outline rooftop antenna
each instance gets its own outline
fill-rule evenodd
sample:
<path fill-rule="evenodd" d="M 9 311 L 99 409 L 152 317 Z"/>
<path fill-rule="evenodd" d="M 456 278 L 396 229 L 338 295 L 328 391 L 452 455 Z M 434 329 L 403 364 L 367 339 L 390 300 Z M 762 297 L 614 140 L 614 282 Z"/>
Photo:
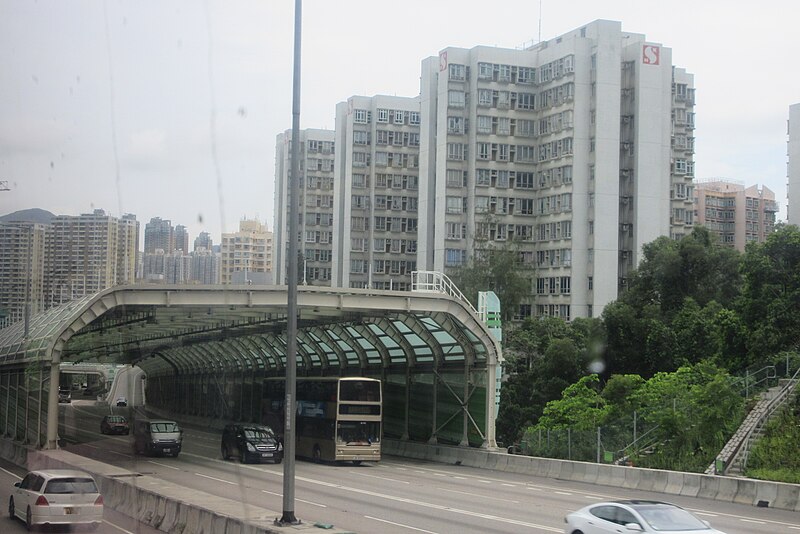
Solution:
<path fill-rule="evenodd" d="M 538 40 L 541 44 L 542 38 L 542 0 L 539 0 L 539 9 L 538 30 Z"/>

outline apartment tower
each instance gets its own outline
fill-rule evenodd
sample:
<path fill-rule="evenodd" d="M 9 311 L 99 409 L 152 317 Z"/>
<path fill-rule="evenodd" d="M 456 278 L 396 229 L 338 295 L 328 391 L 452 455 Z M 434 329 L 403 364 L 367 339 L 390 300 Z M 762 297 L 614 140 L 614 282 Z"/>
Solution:
<path fill-rule="evenodd" d="M 272 283 L 272 275 L 273 233 L 267 229 L 266 225 L 256 220 L 245 219 L 240 221 L 239 232 L 222 234 L 220 273 L 220 284 L 249 284 L 262 285 Z"/>
<path fill-rule="evenodd" d="M 300 131 L 299 237 L 298 285 L 330 286 L 333 238 L 334 154 L 334 132 L 329 130 L 308 129 Z M 287 284 L 288 252 L 289 199 L 291 168 L 291 129 L 277 136 L 276 145 L 276 174 L 274 233 L 276 242 L 274 248 L 275 284 Z"/>
<path fill-rule="evenodd" d="M 788 224 L 800 225 L 800 103 L 789 106 L 789 118 L 787 126 L 788 141 L 787 146 L 788 161 L 787 168 L 788 179 L 787 192 L 788 201 L 787 214 Z"/>
<path fill-rule="evenodd" d="M 354 96 L 336 106 L 336 122 L 333 231 L 334 241 L 332 261 L 334 285 L 339 287 L 405 291 L 410 289 L 411 273 L 417 266 L 420 134 L 421 117 L 419 97 L 412 98 L 378 95 L 372 97 Z"/>
<path fill-rule="evenodd" d="M 45 248 L 45 303 L 58 304 L 101 291 L 112 286 L 133 283 L 135 279 L 139 229 L 139 224 L 134 215 L 125 215 L 121 218 L 113 217 L 98 209 L 92 213 L 75 216 L 56 215 L 46 227 Z"/>
<path fill-rule="evenodd" d="M 532 268 L 531 292 L 515 312 L 518 319 L 535 314 L 567 318 L 595 316 L 625 288 L 628 274 L 638 263 L 642 245 L 666 234 L 678 238 L 692 226 L 691 184 L 693 169 L 694 88 L 691 75 L 673 67 L 670 49 L 634 33 L 623 32 L 619 22 L 598 20 L 561 36 L 524 49 L 504 49 L 492 47 L 448 48 L 422 62 L 421 99 L 419 222 L 419 267 L 441 271 L 462 265 L 484 248 L 502 247 L 513 240 L 523 262 Z"/>
<path fill-rule="evenodd" d="M 723 180 L 710 180 L 694 183 L 695 223 L 706 227 L 719 236 L 720 242 L 744 252 L 746 244 L 750 242 L 762 243 L 774 229 L 778 205 L 775 200 L 775 194 L 765 186 L 753 186 L 746 188 L 741 184 Z"/>

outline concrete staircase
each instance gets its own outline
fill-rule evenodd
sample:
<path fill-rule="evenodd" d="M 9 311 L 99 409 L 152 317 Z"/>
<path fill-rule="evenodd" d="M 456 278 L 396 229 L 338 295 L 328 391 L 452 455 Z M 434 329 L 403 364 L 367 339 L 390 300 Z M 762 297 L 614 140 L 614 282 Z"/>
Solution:
<path fill-rule="evenodd" d="M 771 417 L 779 412 L 797 393 L 798 372 L 790 379 L 780 379 L 778 385 L 767 390 L 731 438 L 726 444 L 711 465 L 706 469 L 705 474 L 711 474 L 735 476 L 743 476 L 749 453 L 753 445 L 763 434 L 764 427 Z"/>

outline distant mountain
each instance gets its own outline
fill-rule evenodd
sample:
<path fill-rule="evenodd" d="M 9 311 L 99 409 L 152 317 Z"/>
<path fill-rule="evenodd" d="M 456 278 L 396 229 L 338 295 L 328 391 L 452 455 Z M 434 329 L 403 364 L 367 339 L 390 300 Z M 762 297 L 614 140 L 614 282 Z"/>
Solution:
<path fill-rule="evenodd" d="M 27 222 L 48 224 L 55 215 L 48 211 L 37 208 L 32 208 L 30 209 L 20 210 L 6 215 L 0 216 L 0 222 Z"/>

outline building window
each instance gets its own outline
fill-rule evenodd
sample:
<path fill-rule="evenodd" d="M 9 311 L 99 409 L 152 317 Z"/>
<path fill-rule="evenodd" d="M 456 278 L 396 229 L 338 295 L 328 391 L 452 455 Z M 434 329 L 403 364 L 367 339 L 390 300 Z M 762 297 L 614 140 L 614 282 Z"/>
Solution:
<path fill-rule="evenodd" d="M 526 67 L 518 67 L 517 72 L 517 83 L 522 84 L 530 84 L 534 83 L 536 73 L 534 68 Z"/>
<path fill-rule="evenodd" d="M 463 212 L 463 198 L 461 197 L 448 196 L 446 199 L 446 212 L 450 214 L 459 214 Z"/>
<path fill-rule="evenodd" d="M 477 126 L 476 131 L 480 134 L 492 134 L 492 117 L 483 115 L 479 115 L 477 119 Z"/>
<path fill-rule="evenodd" d="M 369 132 L 365 131 L 361 131 L 355 130 L 353 133 L 353 140 L 354 144 L 363 145 L 369 145 Z"/>
<path fill-rule="evenodd" d="M 491 144 L 489 143 L 485 143 L 481 142 L 476 144 L 476 159 L 481 160 L 490 160 Z"/>
<path fill-rule="evenodd" d="M 466 153 L 465 146 L 461 143 L 448 143 L 447 148 L 448 152 L 447 152 L 449 160 L 461 161 L 465 160 Z"/>
<path fill-rule="evenodd" d="M 401 125 L 405 123 L 405 116 L 404 111 L 400 110 L 396 110 L 394 111 L 393 122 L 395 124 L 399 124 Z"/>
<path fill-rule="evenodd" d="M 464 265 L 466 258 L 466 251 L 461 249 L 446 249 L 445 261 L 445 265 L 450 267 Z"/>
<path fill-rule="evenodd" d="M 462 117 L 448 116 L 448 134 L 454 134 L 459 135 L 464 133 L 464 118 Z"/>
<path fill-rule="evenodd" d="M 466 185 L 466 172 L 456 169 L 447 169 L 447 187 L 462 187 Z"/>
<path fill-rule="evenodd" d="M 449 79 L 456 81 L 464 81 L 466 77 L 466 69 L 465 65 L 455 64 L 452 63 L 448 65 L 449 73 Z"/>
<path fill-rule="evenodd" d="M 389 121 L 389 110 L 387 109 L 378 109 L 377 112 L 378 113 L 377 118 L 377 122 L 380 123 L 388 123 Z"/>
<path fill-rule="evenodd" d="M 492 90 L 488 89 L 478 89 L 478 106 L 485 107 L 491 107 L 493 100 L 493 94 Z"/>
<path fill-rule="evenodd" d="M 418 126 L 421 122 L 420 117 L 420 113 L 415 111 L 411 111 L 410 113 L 409 111 L 409 124 L 412 125 Z"/>
<path fill-rule="evenodd" d="M 369 124 L 369 111 L 362 109 L 356 109 L 354 112 L 354 123 Z"/>
<path fill-rule="evenodd" d="M 450 90 L 448 93 L 448 103 L 449 107 L 456 108 L 464 108 L 466 100 L 465 93 L 462 91 L 458 91 Z"/>

